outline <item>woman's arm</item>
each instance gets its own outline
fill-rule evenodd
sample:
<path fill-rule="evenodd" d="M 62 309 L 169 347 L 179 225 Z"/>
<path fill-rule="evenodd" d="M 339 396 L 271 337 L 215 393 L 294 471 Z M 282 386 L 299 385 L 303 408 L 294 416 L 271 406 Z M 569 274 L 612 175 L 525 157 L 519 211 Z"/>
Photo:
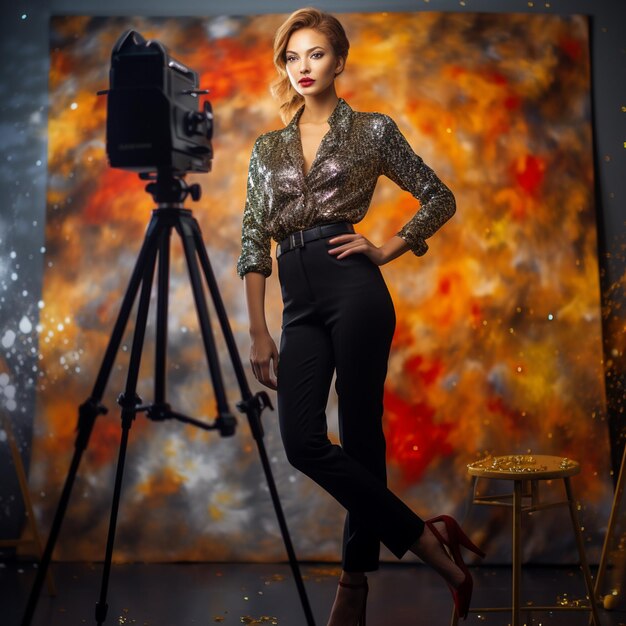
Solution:
<path fill-rule="evenodd" d="M 237 272 L 242 279 L 249 272 L 259 273 L 267 277 L 272 273 L 271 245 L 271 238 L 267 228 L 267 208 L 269 201 L 267 194 L 267 187 L 263 179 L 267 174 L 263 159 L 260 154 L 263 135 L 255 142 L 250 159 L 247 183 L 247 191 L 242 223 L 241 253 L 237 261 Z"/>
<path fill-rule="evenodd" d="M 456 210 L 456 202 L 452 192 L 413 150 L 394 122 L 389 116 L 381 115 L 385 123 L 380 153 L 381 161 L 381 173 L 387 176 L 402 189 L 409 192 L 420 201 L 421 207 L 407 224 L 402 227 L 396 235 L 407 242 L 412 252 L 417 256 L 422 256 L 428 249 L 425 239 L 432 236 L 441 226 L 453 216 Z"/>
<path fill-rule="evenodd" d="M 417 256 L 423 255 L 428 249 L 425 239 L 433 235 L 456 211 L 455 197 L 450 190 L 412 149 L 390 116 L 378 114 L 384 125 L 380 145 L 380 160 L 381 172 L 393 181 L 402 189 L 409 192 L 420 201 L 420 208 L 408 223 L 403 226 L 400 231 L 383 245 L 378 248 L 360 233 L 341 235 L 329 239 L 329 243 L 334 246 L 327 251 L 340 259 L 359 252 L 366 255 L 377 265 L 385 264 L 410 250 Z"/>
<path fill-rule="evenodd" d="M 397 235 L 394 235 L 393 237 L 379 248 L 381 255 L 381 260 L 380 265 L 387 263 L 403 254 L 411 249 L 409 244 L 404 239 Z"/>
<path fill-rule="evenodd" d="M 258 272 L 249 272 L 243 275 L 250 327 L 251 346 L 250 361 L 254 375 L 262 384 L 272 389 L 277 390 L 278 356 L 278 351 L 276 345 L 269 332 L 265 316 L 265 297 L 266 277 Z"/>
<path fill-rule="evenodd" d="M 247 193 L 242 226 L 242 249 L 237 264 L 237 271 L 244 283 L 249 318 L 251 342 L 250 361 L 254 375 L 262 384 L 272 389 L 277 390 L 278 351 L 267 327 L 265 315 L 265 295 L 266 277 L 272 273 L 272 262 L 270 254 L 271 245 L 270 236 L 266 228 L 266 212 L 267 202 L 266 191 L 261 174 L 263 162 L 259 154 L 260 138 L 255 142 L 250 161 L 247 184 Z"/>

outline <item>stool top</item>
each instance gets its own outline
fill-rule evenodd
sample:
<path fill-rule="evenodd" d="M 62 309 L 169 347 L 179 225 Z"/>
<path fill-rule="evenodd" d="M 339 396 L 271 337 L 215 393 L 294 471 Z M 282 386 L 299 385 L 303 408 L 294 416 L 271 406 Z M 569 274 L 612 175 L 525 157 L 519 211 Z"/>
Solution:
<path fill-rule="evenodd" d="M 467 466 L 470 475 L 487 478 L 511 480 L 535 480 L 568 477 L 580 473 L 580 463 L 564 457 L 547 455 L 507 455 L 505 456 L 488 456 Z"/>

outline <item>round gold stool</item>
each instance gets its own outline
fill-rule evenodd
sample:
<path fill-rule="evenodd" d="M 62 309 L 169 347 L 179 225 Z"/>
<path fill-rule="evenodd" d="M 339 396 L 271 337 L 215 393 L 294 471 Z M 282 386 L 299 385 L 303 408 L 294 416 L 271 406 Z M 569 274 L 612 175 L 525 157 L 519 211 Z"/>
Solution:
<path fill-rule="evenodd" d="M 579 559 L 589 600 L 589 606 L 524 606 L 524 612 L 547 611 L 590 611 L 590 623 L 596 626 L 600 626 L 591 575 L 585 553 L 581 530 L 577 512 L 577 506 L 570 482 L 570 477 L 580 473 L 580 465 L 575 461 L 563 457 L 544 455 L 510 455 L 506 456 L 490 457 L 468 465 L 468 471 L 472 478 L 471 504 L 509 507 L 513 508 L 512 539 L 512 607 L 492 607 L 469 609 L 474 613 L 505 612 L 511 611 L 512 617 L 511 626 L 521 626 L 520 613 L 521 554 L 521 538 L 522 514 L 566 505 L 569 509 L 579 555 Z M 477 495 L 476 487 L 479 479 L 509 480 L 513 482 L 513 492 L 505 495 Z M 566 499 L 548 502 L 541 502 L 539 492 L 539 481 L 562 479 L 564 484 Z M 456 626 L 459 620 L 455 610 L 451 625 Z"/>

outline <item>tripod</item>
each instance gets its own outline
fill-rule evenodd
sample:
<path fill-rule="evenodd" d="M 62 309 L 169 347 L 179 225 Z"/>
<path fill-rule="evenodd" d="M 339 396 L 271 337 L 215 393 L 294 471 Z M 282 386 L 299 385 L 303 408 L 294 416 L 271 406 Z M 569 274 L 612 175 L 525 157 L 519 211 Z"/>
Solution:
<path fill-rule="evenodd" d="M 157 176 L 141 174 L 142 178 L 153 181 L 145 187 L 159 205 L 153 212 L 137 261 L 90 397 L 80 406 L 74 454 L 42 558 L 21 625 L 30 626 L 62 522 L 82 455 L 87 446 L 96 418 L 108 412 L 101 402 L 136 297 L 141 287 L 125 390 L 117 399 L 121 409 L 122 431 L 99 599 L 96 605 L 95 616 L 98 626 L 105 622 L 108 606 L 106 601 L 129 430 L 138 412 L 144 412 L 149 419 L 156 421 L 175 419 L 208 430 L 219 430 L 221 436 L 233 436 L 236 426 L 236 419 L 229 409 L 214 341 L 201 275 L 201 269 L 215 308 L 243 399 L 237 403 L 237 408 L 247 416 L 252 435 L 256 442 L 285 546 L 308 626 L 316 626 L 289 534 L 263 440 L 264 434 L 260 418 L 264 407 L 273 408 L 266 392 L 251 393 L 198 224 L 191 212 L 181 206 L 188 194 L 196 201 L 200 196 L 199 185 L 187 186 L 183 179 L 159 172 Z M 180 236 L 189 273 L 194 300 L 219 414 L 211 425 L 173 411 L 166 399 L 166 353 L 171 234 L 174 229 Z M 144 405 L 136 392 L 151 294 L 158 258 L 154 403 Z"/>

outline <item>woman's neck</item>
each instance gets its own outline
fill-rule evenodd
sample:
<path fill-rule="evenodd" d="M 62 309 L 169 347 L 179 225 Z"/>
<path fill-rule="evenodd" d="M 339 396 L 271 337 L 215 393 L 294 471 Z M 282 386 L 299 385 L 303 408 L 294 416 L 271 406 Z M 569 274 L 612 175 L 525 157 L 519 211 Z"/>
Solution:
<path fill-rule="evenodd" d="M 339 99 L 334 89 L 325 94 L 321 94 L 304 98 L 305 102 L 304 110 L 299 121 L 300 124 L 325 124 L 337 105 Z"/>

